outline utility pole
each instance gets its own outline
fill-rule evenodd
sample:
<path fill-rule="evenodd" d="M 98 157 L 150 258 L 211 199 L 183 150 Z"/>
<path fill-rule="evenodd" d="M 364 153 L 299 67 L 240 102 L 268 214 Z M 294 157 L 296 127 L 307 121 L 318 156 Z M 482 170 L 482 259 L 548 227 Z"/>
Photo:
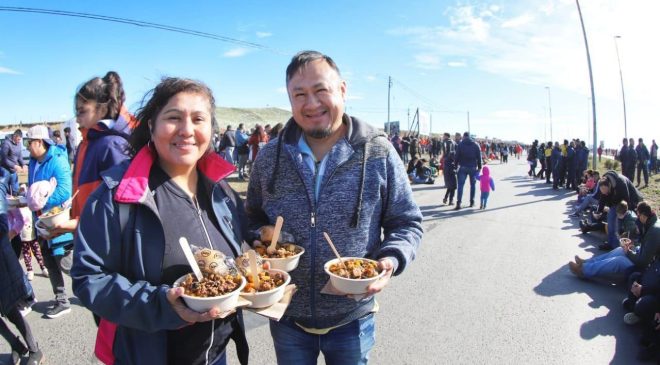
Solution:
<path fill-rule="evenodd" d="M 390 99 L 391 89 L 392 83 L 391 76 L 388 76 L 388 99 L 387 104 L 388 108 L 387 113 L 387 123 L 385 132 L 389 137 L 390 125 Z"/>
<path fill-rule="evenodd" d="M 576 3 L 579 15 L 584 39 L 587 58 L 591 91 L 592 105 L 593 129 L 593 142 L 592 151 L 595 152 L 597 149 L 597 133 L 596 114 L 595 95 L 593 77 L 590 55 L 587 37 L 583 19 L 582 14 L 580 7 L 579 0 L 576 0 Z M 592 153 L 592 167 L 595 171 L 597 163 L 597 157 L 595 153 Z"/>
<path fill-rule="evenodd" d="M 470 121 L 470 114 L 468 110 L 467 113 L 467 120 L 468 128 L 468 132 L 470 135 L 471 137 Z"/>
<path fill-rule="evenodd" d="M 622 72 L 621 64 L 619 55 L 617 39 L 621 38 L 621 36 L 617 35 L 615 37 L 614 35 L 614 40 L 617 57 L 618 65 L 619 67 L 620 79 L 622 94 L 623 107 L 624 123 L 624 135 L 626 139 L 627 137 L 627 119 L 626 110 L 625 95 L 623 79 Z"/>
<path fill-rule="evenodd" d="M 550 138 L 554 143 L 553 134 L 552 115 L 551 102 L 551 98 L 550 87 L 546 86 L 545 88 L 546 88 L 548 95 L 548 104 L 549 112 L 550 130 L 551 138 Z"/>

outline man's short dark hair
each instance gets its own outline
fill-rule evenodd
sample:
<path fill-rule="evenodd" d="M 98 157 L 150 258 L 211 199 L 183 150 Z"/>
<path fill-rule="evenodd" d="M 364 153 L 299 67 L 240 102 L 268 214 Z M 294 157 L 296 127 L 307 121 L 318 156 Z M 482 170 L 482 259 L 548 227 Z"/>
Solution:
<path fill-rule="evenodd" d="M 469 137 L 470 136 L 469 132 L 464 132 L 463 137 Z"/>
<path fill-rule="evenodd" d="M 23 133 L 22 130 L 18 129 L 14 131 L 13 136 L 17 136 L 22 138 L 23 137 Z"/>
<path fill-rule="evenodd" d="M 286 70 L 286 84 L 288 85 L 289 82 L 298 71 L 305 66 L 310 63 L 317 60 L 323 60 L 327 62 L 330 67 L 336 71 L 338 75 L 341 75 L 339 70 L 332 58 L 317 51 L 308 50 L 302 51 L 293 56 Z"/>
<path fill-rule="evenodd" d="M 70 133 L 71 131 L 70 127 L 65 127 L 64 130 L 65 133 Z"/>

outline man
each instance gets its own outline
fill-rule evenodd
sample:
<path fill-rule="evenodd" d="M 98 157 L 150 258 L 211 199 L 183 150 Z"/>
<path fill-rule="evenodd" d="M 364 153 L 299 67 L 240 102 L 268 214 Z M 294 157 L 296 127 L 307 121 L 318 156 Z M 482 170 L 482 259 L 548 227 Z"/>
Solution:
<path fill-rule="evenodd" d="M 75 150 L 73 138 L 70 127 L 66 127 L 64 128 L 65 140 L 65 144 L 67 151 L 68 156 L 70 163 L 74 163 L 73 162 L 75 155 Z"/>
<path fill-rule="evenodd" d="M 648 164 L 650 156 L 649 152 L 643 141 L 643 137 L 638 139 L 638 144 L 636 148 L 637 162 L 637 182 L 636 187 L 639 187 L 641 182 L 641 177 L 642 171 L 644 178 L 644 188 L 648 187 L 649 173 L 649 168 Z"/>
<path fill-rule="evenodd" d="M 621 170 L 622 174 L 630 179 L 631 179 L 631 177 L 627 176 L 628 169 L 626 164 L 628 160 L 628 142 L 627 138 L 623 138 L 622 142 L 622 146 L 616 158 L 620 161 L 621 165 Z"/>
<path fill-rule="evenodd" d="M 39 181 L 47 181 L 54 177 L 57 184 L 52 194 L 45 203 L 40 212 L 46 212 L 65 203 L 71 197 L 72 179 L 67 153 L 65 146 L 55 144 L 50 138 L 47 127 L 41 125 L 30 127 L 26 137 L 31 158 L 29 163 L 28 180 L 29 185 Z M 69 300 L 66 293 L 64 280 L 62 272 L 68 273 L 71 265 L 71 251 L 73 243 L 73 236 L 70 232 L 49 240 L 40 239 L 41 250 L 45 264 L 49 272 L 49 278 L 55 295 L 56 305 L 46 311 L 47 318 L 55 318 L 71 312 Z"/>
<path fill-rule="evenodd" d="M 236 140 L 235 131 L 233 130 L 231 125 L 227 125 L 227 128 L 221 140 L 220 145 L 220 151 L 222 151 L 224 159 L 229 163 L 234 164 L 234 149 L 236 145 Z"/>
<path fill-rule="evenodd" d="M 656 174 L 658 171 L 659 166 L 658 165 L 657 154 L 658 156 L 658 145 L 657 145 L 655 140 L 653 138 L 652 142 L 650 154 L 651 164 L 651 173 Z"/>
<path fill-rule="evenodd" d="M 246 170 L 245 172 L 248 159 L 249 153 L 249 147 L 247 143 L 248 139 L 248 136 L 245 132 L 244 124 L 240 123 L 235 133 L 236 147 L 238 159 L 238 171 L 239 179 L 243 180 L 247 177 Z"/>
<path fill-rule="evenodd" d="M 0 165 L 3 175 L 8 175 L 7 183 L 2 188 L 4 193 L 2 196 L 9 194 L 16 195 L 19 189 L 18 174 L 27 171 L 22 158 L 22 147 L 21 143 L 22 137 L 22 131 L 18 128 L 10 138 L 6 138 L 2 143 L 0 158 Z"/>
<path fill-rule="evenodd" d="M 457 201 L 455 210 L 461 209 L 461 204 L 464 184 L 467 177 L 469 176 L 470 182 L 470 207 L 474 206 L 476 178 L 477 173 L 481 170 L 482 165 L 481 152 L 478 145 L 470 138 L 469 132 L 464 132 L 462 141 L 461 141 L 456 148 L 456 162 L 458 166 L 458 175 Z"/>
<path fill-rule="evenodd" d="M 279 364 L 315 364 L 320 351 L 328 364 L 365 364 L 375 340 L 373 315 L 377 308 L 373 295 L 385 289 L 392 275 L 399 275 L 413 259 L 422 237 L 422 216 L 414 200 L 402 162 L 386 136 L 358 119 L 345 114 L 346 83 L 342 80 L 337 66 L 330 57 L 314 51 L 304 51 L 294 56 L 286 71 L 287 88 L 293 115 L 275 143 L 268 144 L 261 150 L 253 168 L 247 193 L 246 210 L 251 227 L 256 228 L 273 223 L 278 215 L 284 218 L 283 230 L 291 234 L 297 244 L 305 248 L 306 252 L 297 269 L 289 273 L 299 289 L 280 322 L 270 321 L 270 327 Z M 366 297 L 358 301 L 341 293 L 329 294 L 335 288 L 325 288 L 328 278 L 323 268 L 325 262 L 335 257 L 322 233 L 331 237 L 341 255 L 347 257 L 367 257 L 378 261 L 378 267 L 385 275 L 369 286 Z"/>
<path fill-rule="evenodd" d="M 635 148 L 635 142 L 633 138 L 629 138 L 628 149 L 627 159 L 626 164 L 627 172 L 623 174 L 630 179 L 631 182 L 635 182 L 634 181 L 635 170 L 637 165 L 637 152 Z"/>
<path fill-rule="evenodd" d="M 546 149 L 544 151 L 544 156 L 546 163 L 546 184 L 548 184 L 552 183 L 550 179 L 554 172 L 554 167 L 552 163 L 552 159 L 553 145 L 551 141 L 548 141 L 546 145 Z"/>

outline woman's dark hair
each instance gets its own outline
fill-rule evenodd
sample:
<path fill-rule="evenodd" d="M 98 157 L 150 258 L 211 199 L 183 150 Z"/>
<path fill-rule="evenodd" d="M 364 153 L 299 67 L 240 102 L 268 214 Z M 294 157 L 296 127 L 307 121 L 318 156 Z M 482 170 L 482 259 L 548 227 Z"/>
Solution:
<path fill-rule="evenodd" d="M 270 134 L 274 136 L 280 135 L 279 134 L 284 127 L 284 124 L 282 123 L 278 123 L 273 127 L 272 128 Z"/>
<path fill-rule="evenodd" d="M 110 71 L 102 78 L 96 77 L 89 80 L 80 87 L 76 95 L 74 102 L 80 101 L 84 103 L 92 100 L 98 104 L 105 104 L 107 107 L 107 114 L 102 118 L 116 120 L 125 101 L 125 95 L 121 78 L 115 71 Z"/>
<path fill-rule="evenodd" d="M 215 101 L 211 89 L 202 82 L 188 79 L 169 77 L 164 77 L 156 87 L 145 94 L 136 116 L 138 123 L 132 134 L 129 142 L 131 155 L 135 155 L 139 151 L 150 141 L 155 122 L 158 115 L 162 109 L 174 95 L 184 92 L 205 95 L 209 100 L 210 108 L 210 112 L 212 119 L 212 127 L 214 130 L 216 126 L 215 107 Z"/>
<path fill-rule="evenodd" d="M 655 213 L 647 202 L 643 201 L 638 203 L 637 208 L 637 213 L 638 215 L 642 214 L 648 218 L 649 218 L 655 215 Z"/>
<path fill-rule="evenodd" d="M 339 70 L 335 62 L 328 56 L 321 53 L 317 51 L 308 50 L 306 51 L 302 51 L 293 56 L 286 70 L 286 84 L 288 85 L 289 81 L 292 79 L 296 72 L 308 64 L 314 61 L 318 60 L 322 60 L 326 61 L 331 68 L 336 71 L 338 75 L 341 75 Z"/>

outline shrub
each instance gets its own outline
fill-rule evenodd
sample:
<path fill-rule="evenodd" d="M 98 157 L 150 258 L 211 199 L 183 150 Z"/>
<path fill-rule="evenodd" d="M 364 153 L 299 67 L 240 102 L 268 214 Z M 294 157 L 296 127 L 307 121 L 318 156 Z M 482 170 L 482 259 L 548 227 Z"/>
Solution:
<path fill-rule="evenodd" d="M 613 161 L 609 159 L 606 159 L 604 163 L 604 165 L 606 169 L 611 170 L 613 167 Z"/>
<path fill-rule="evenodd" d="M 613 161 L 613 165 L 612 169 L 614 170 L 618 170 L 620 166 L 620 165 L 619 161 Z"/>

